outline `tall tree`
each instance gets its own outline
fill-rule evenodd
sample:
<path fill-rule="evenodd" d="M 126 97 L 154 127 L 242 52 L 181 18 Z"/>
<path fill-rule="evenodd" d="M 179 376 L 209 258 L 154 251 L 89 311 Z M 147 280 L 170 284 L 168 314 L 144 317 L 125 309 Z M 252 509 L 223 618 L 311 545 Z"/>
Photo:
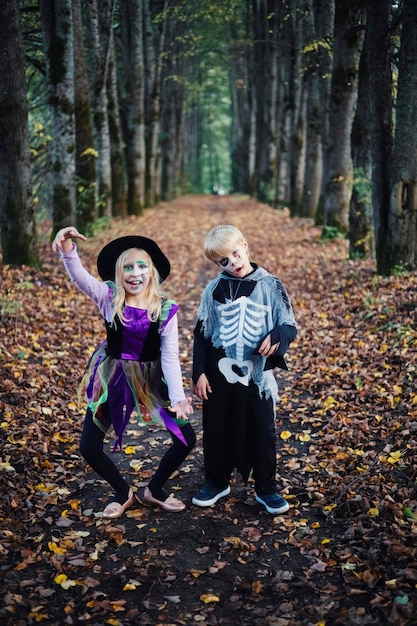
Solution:
<path fill-rule="evenodd" d="M 146 151 L 146 171 L 145 202 L 146 206 L 153 206 L 159 201 L 160 195 L 161 155 L 159 139 L 160 131 L 160 112 L 162 51 L 164 47 L 166 22 L 164 18 L 167 8 L 166 0 L 163 5 L 155 10 L 155 3 L 151 3 L 150 0 L 144 0 L 144 40 L 145 62 L 145 87 Z"/>
<path fill-rule="evenodd" d="M 145 89 L 143 15 L 143 0 L 126 0 L 120 4 L 121 18 L 121 36 L 123 61 L 124 93 L 125 99 L 123 105 L 128 185 L 128 213 L 138 215 L 143 212 L 145 205 L 145 173 L 146 169 L 145 150 Z"/>
<path fill-rule="evenodd" d="M 389 216 L 391 173 L 391 162 L 393 146 L 392 85 L 392 53 L 390 37 L 391 33 L 390 20 L 392 4 L 391 0 L 367 0 L 367 20 L 366 24 L 368 43 L 366 50 L 369 73 L 369 122 L 371 143 L 370 147 L 372 164 L 372 198 L 376 260 L 378 273 L 389 274 L 391 266 L 389 242 L 390 237 L 389 228 Z"/>
<path fill-rule="evenodd" d="M 112 42 L 110 49 L 110 53 L 108 77 L 108 119 L 111 153 L 111 180 L 113 215 L 122 217 L 127 215 L 127 184 L 126 163 L 120 109 L 118 86 L 118 71 L 115 47 Z"/>
<path fill-rule="evenodd" d="M 185 86 L 188 67 L 184 52 L 185 48 L 185 35 L 189 26 L 186 17 L 186 3 L 171 3 L 166 16 L 166 33 L 164 42 L 165 46 L 162 52 L 164 61 L 161 71 L 161 200 L 169 200 L 175 197 L 178 192 L 180 181 L 184 128 L 184 114 L 186 90 Z"/>
<path fill-rule="evenodd" d="M 392 164 L 391 189 L 391 198 L 389 216 L 390 247 L 389 264 L 391 269 L 396 265 L 402 264 L 412 269 L 417 268 L 417 100 L 416 96 L 417 74 L 417 3 L 413 0 L 403 0 L 401 39 L 399 54 L 398 93 L 396 104 L 396 125 Z"/>
<path fill-rule="evenodd" d="M 81 0 L 73 0 L 74 48 L 74 99 L 76 143 L 76 158 L 75 162 L 76 174 L 77 225 L 82 233 L 88 224 L 94 223 L 98 216 L 97 190 L 96 179 L 96 160 L 97 154 L 95 149 L 91 102 L 83 34 L 83 29 L 81 9 Z"/>
<path fill-rule="evenodd" d="M 90 48 L 89 63 L 92 86 L 94 113 L 95 142 L 98 155 L 97 162 L 99 209 L 101 215 L 111 217 L 113 210 L 112 201 L 111 149 L 108 109 L 108 94 L 107 90 L 109 66 L 111 55 L 111 47 L 113 43 L 113 30 L 114 0 L 86 0 L 87 18 L 86 22 L 90 40 Z"/>
<path fill-rule="evenodd" d="M 307 105 L 306 118 L 306 162 L 303 198 L 300 215 L 315 218 L 317 214 L 322 190 L 323 168 L 323 154 L 327 140 L 328 116 L 328 106 L 332 60 L 332 50 L 331 43 L 333 35 L 334 19 L 334 0 L 308 0 L 309 18 L 306 24 L 308 40 L 304 49 L 304 73 Z"/>
<path fill-rule="evenodd" d="M 74 60 L 72 4 L 71 0 L 40 0 L 41 18 L 48 78 L 49 102 L 52 113 L 53 125 L 52 134 L 53 208 L 53 232 L 57 231 L 63 226 L 76 223 L 75 180 L 75 151 L 74 82 Z"/>
<path fill-rule="evenodd" d="M 329 137 L 325 162 L 324 179 L 325 184 L 324 207 L 324 225 L 337 228 L 341 232 L 348 234 L 349 224 L 349 210 L 353 179 L 353 170 L 351 150 L 351 134 L 357 97 L 358 81 L 358 67 L 363 44 L 365 15 L 363 0 L 335 0 L 334 53 L 332 77 L 329 107 Z"/>
<path fill-rule="evenodd" d="M 254 165 L 254 113 L 253 80 L 254 76 L 253 63 L 253 47 L 251 43 L 251 28 L 252 22 L 247 1 L 235 14 L 229 25 L 230 88 L 232 105 L 230 150 L 232 167 L 231 172 L 231 189 L 248 194 L 252 192 L 252 180 Z"/>
<path fill-rule="evenodd" d="M 28 113 L 26 95 L 24 51 L 20 22 L 19 0 L 4 0 L 0 4 L 0 21 L 2 25 L 2 36 L 0 40 L 0 83 L 2 87 L 0 91 L 0 220 L 2 255 L 4 264 L 39 266 L 39 259 L 36 246 L 36 226 L 31 192 L 29 147 L 28 138 Z"/>
<path fill-rule="evenodd" d="M 366 30 L 363 51 L 360 61 L 359 70 L 358 101 L 352 131 L 353 186 L 349 212 L 349 252 L 351 257 L 370 257 L 374 250 L 372 205 L 371 196 L 371 162 L 370 145 L 371 141 L 369 111 L 369 79 L 368 56 L 369 34 Z"/>

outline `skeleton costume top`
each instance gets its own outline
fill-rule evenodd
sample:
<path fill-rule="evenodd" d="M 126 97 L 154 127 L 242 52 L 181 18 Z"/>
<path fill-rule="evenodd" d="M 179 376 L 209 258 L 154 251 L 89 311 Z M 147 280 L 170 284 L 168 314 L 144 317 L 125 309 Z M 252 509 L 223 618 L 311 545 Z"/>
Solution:
<path fill-rule="evenodd" d="M 276 380 L 271 370 L 275 367 L 287 368 L 283 355 L 297 335 L 295 319 L 287 292 L 280 281 L 261 267 L 251 262 L 253 271 L 241 279 L 224 272 L 220 274 L 208 284 L 204 291 L 198 312 L 198 321 L 195 332 L 193 381 L 196 382 L 201 374 L 207 372 L 207 359 L 212 360 L 217 352 L 218 368 L 228 383 L 238 383 L 247 386 L 251 380 L 257 385 L 260 395 L 278 401 L 278 388 Z M 258 349 L 263 340 L 270 332 L 271 344 L 280 343 L 276 353 L 271 357 L 267 358 L 259 354 Z"/>

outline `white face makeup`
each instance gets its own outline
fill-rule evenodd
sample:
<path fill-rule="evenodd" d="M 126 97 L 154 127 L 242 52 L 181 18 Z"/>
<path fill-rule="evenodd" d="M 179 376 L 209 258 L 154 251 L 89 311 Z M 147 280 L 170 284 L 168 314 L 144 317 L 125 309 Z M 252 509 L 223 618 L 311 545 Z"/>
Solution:
<path fill-rule="evenodd" d="M 250 265 L 247 248 L 247 243 L 244 241 L 243 243 L 238 245 L 229 255 L 221 258 L 217 263 L 228 273 L 238 277 L 243 277 L 252 271 L 252 266 Z"/>
<path fill-rule="evenodd" d="M 146 287 L 149 281 L 149 266 L 148 261 L 144 260 L 142 251 L 132 251 L 124 261 L 122 271 L 122 284 L 127 294 L 135 295 L 143 291 Z"/>

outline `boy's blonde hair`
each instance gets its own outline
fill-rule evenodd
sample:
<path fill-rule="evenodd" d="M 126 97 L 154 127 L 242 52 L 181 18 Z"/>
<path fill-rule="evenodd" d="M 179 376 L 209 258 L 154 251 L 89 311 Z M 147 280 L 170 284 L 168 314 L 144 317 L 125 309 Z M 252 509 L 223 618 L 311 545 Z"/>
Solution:
<path fill-rule="evenodd" d="M 204 240 L 204 252 L 206 257 L 210 260 L 216 263 L 222 258 L 228 256 L 233 249 L 238 245 L 242 244 L 245 240 L 244 236 L 238 228 L 232 225 L 218 225 L 209 231 Z"/>
<path fill-rule="evenodd" d="M 149 266 L 149 281 L 147 285 L 145 293 L 148 301 L 148 318 L 152 321 L 157 321 L 160 317 L 162 305 L 162 299 L 165 295 L 164 291 L 161 287 L 159 274 L 155 267 L 150 256 L 145 250 L 133 248 L 128 249 L 121 253 L 116 262 L 115 269 L 115 285 L 116 289 L 113 301 L 113 321 L 117 315 L 124 325 L 127 321 L 124 315 L 125 299 L 125 291 L 122 283 L 123 275 L 123 268 L 124 262 L 132 250 L 139 250 L 143 255 L 143 260 L 147 261 Z"/>

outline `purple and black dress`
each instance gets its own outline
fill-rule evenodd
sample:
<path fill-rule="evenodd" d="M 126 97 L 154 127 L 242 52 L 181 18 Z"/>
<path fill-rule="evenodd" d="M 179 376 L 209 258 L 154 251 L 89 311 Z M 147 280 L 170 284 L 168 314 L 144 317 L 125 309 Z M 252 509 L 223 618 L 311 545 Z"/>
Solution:
<path fill-rule="evenodd" d="M 97 348 L 90 359 L 79 388 L 79 397 L 85 400 L 97 426 L 105 433 L 113 423 L 116 435 L 114 449 L 121 446 L 123 434 L 134 411 L 140 422 L 164 425 L 171 432 L 183 441 L 180 426 L 186 423 L 167 410 L 169 406 L 185 400 L 178 351 L 178 339 L 177 304 L 172 300 L 164 300 L 159 320 L 153 322 L 148 317 L 147 310 L 126 306 L 124 312 L 126 320 L 123 324 L 117 317 L 113 320 L 113 299 L 115 288 L 113 281 L 102 282 L 89 273 L 82 265 L 75 244 L 69 253 L 60 252 L 68 274 L 80 290 L 91 298 L 99 308 L 105 322 L 107 338 Z"/>

